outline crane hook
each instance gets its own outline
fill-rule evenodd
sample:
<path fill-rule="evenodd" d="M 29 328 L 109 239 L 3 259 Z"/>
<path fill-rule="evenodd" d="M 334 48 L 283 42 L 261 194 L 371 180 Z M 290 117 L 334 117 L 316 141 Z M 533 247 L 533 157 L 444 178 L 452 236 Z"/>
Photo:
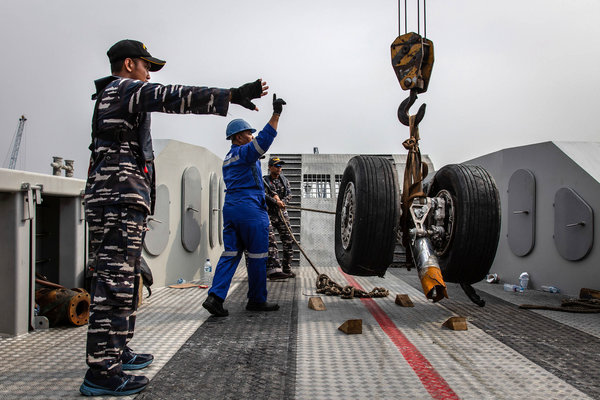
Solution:
<path fill-rule="evenodd" d="M 411 89 L 409 97 L 403 101 L 400 105 L 398 109 L 397 115 L 400 122 L 406 126 L 410 126 L 409 119 L 410 118 L 408 112 L 410 108 L 414 103 L 416 101 L 417 97 L 416 89 Z M 415 122 L 415 127 L 419 124 L 423 118 L 425 113 L 426 104 L 422 104 L 419 108 L 417 112 Z"/>

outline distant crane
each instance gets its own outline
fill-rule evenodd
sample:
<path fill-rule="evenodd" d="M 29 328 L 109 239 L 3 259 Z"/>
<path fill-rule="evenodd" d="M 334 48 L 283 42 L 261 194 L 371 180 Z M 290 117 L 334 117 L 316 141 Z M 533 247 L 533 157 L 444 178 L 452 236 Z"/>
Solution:
<path fill-rule="evenodd" d="M 19 120 L 18 128 L 15 136 L 11 154 L 8 167 L 10 169 L 15 169 L 22 137 L 24 129 L 25 121 L 27 120 L 23 114 Z"/>

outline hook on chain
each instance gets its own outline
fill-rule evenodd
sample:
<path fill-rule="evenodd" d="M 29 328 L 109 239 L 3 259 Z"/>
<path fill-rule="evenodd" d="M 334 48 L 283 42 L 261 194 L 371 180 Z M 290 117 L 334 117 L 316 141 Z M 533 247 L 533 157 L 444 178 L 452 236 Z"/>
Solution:
<path fill-rule="evenodd" d="M 410 108 L 415 102 L 417 98 L 417 93 L 416 89 L 411 89 L 409 97 L 403 101 L 400 105 L 398 109 L 397 115 L 399 120 L 402 124 L 406 126 L 410 126 L 410 117 L 408 113 Z M 416 115 L 415 122 L 416 127 L 422 120 L 425 114 L 426 104 L 422 104 L 419 108 Z"/>

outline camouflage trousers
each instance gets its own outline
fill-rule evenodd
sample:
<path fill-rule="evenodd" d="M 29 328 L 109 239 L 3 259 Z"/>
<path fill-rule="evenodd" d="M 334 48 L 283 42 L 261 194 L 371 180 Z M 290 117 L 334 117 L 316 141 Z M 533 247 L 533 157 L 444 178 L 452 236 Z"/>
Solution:
<path fill-rule="evenodd" d="M 123 205 L 119 206 L 90 207 L 86 208 L 86 219 L 88 223 L 90 244 L 89 253 L 89 266 L 92 272 L 90 316 L 87 337 L 86 362 L 95 375 L 111 375 L 120 373 L 122 369 L 120 360 L 123 349 L 133 336 L 138 298 L 141 253 L 146 215 L 146 211 L 133 207 Z"/>
<path fill-rule="evenodd" d="M 269 243 L 267 265 L 267 275 L 277 272 L 288 272 L 292 270 L 290 266 L 293 254 L 293 240 L 286 226 L 286 221 L 289 226 L 289 217 L 286 210 L 283 214 L 285 221 L 281 219 L 279 213 L 276 214 L 269 212 L 270 225 L 269 228 Z M 280 260 L 278 252 L 278 247 L 274 232 L 275 228 L 278 232 L 283 246 L 283 259 Z"/>

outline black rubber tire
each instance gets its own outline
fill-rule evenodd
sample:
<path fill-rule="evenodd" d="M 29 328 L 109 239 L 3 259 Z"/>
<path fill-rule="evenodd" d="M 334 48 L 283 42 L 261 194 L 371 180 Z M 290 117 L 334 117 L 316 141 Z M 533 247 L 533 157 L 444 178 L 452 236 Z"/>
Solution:
<path fill-rule="evenodd" d="M 445 190 L 450 193 L 454 204 L 455 213 L 453 227 L 448 245 L 443 253 L 437 253 L 444 280 L 448 282 L 472 284 L 480 281 L 488 274 L 495 257 L 500 233 L 501 219 L 501 211 L 499 193 L 493 178 L 485 169 L 479 166 L 458 164 L 451 164 L 443 167 L 436 173 L 429 187 L 428 197 L 436 197 L 441 190 Z"/>
<path fill-rule="evenodd" d="M 356 156 L 349 161 L 343 175 L 338 194 L 335 223 L 335 250 L 336 258 L 343 271 L 351 275 L 368 276 L 383 276 L 387 270 L 388 266 L 392 264 L 400 213 L 400 196 L 397 175 L 394 165 L 387 158 L 375 156 Z M 345 202 L 346 190 L 350 184 L 354 187 L 354 209 L 352 222 L 348 224 L 348 219 L 341 221 Z M 350 235 L 345 229 L 346 245 L 344 248 L 342 236 L 343 227 L 351 227 Z"/>

